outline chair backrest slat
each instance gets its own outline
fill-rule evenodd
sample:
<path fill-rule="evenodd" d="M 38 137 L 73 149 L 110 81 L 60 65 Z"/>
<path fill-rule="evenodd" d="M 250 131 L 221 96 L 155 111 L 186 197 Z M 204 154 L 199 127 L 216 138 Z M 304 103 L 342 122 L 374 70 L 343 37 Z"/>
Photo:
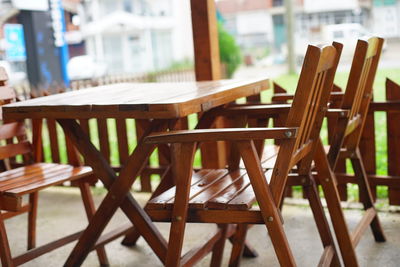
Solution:
<path fill-rule="evenodd" d="M 328 159 L 333 169 L 336 165 L 341 148 L 345 147 L 350 150 L 354 150 L 359 144 L 366 119 L 368 110 L 372 97 L 373 84 L 383 45 L 383 38 L 373 37 L 367 41 L 363 40 L 358 40 L 345 92 L 341 106 L 341 108 L 350 110 L 349 117 L 338 119 L 332 138 L 330 150 L 328 154 Z M 358 127 L 353 127 L 352 123 L 355 119 L 360 120 Z"/>
<path fill-rule="evenodd" d="M 24 124 L 21 122 L 11 122 L 13 123 L 8 123 L 0 126 L 0 140 L 10 139 L 11 138 L 19 136 L 23 136 L 26 135 Z"/>
<path fill-rule="evenodd" d="M 286 122 L 286 127 L 298 127 L 298 132 L 297 137 L 291 141 L 287 141 L 281 145 L 274 168 L 270 184 L 277 206 L 281 201 L 285 188 L 288 174 L 293 164 L 302 164 L 308 168 L 304 171 L 310 171 L 312 158 L 315 149 L 310 149 L 310 145 L 314 148 L 319 138 L 319 134 L 327 107 L 333 85 L 334 76 L 336 71 L 342 48 L 340 44 L 336 44 L 337 48 L 333 46 L 318 47 L 309 45 L 305 58 L 294 98 Z"/>
<path fill-rule="evenodd" d="M 0 140 L 3 142 L 0 146 L 0 160 L 9 159 L 14 162 L 14 157 L 18 155 L 22 155 L 25 162 L 33 160 L 32 153 L 32 148 L 31 144 L 27 140 L 24 126 L 22 122 L 10 122 L 6 123 L 3 121 L 1 121 L 0 130 Z M 13 89 L 7 86 L 6 84 L 8 77 L 4 69 L 5 68 L 0 67 L 0 106 L 14 101 L 16 100 L 16 95 Z M 2 116 L 0 116 L 0 120 L 2 120 Z"/>

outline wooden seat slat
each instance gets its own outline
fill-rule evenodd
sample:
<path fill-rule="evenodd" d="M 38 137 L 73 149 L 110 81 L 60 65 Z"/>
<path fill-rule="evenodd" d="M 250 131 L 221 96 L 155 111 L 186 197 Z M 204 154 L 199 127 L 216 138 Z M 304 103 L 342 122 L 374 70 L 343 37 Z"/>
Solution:
<path fill-rule="evenodd" d="M 4 193 L 14 189 L 38 182 L 44 181 L 49 179 L 50 180 L 54 180 L 54 177 L 65 175 L 65 174 L 70 173 L 70 175 L 73 173 L 75 168 L 71 166 L 68 167 L 70 168 L 59 168 L 42 173 L 38 172 L 31 176 L 26 176 L 24 175 L 14 179 L 8 181 L 6 181 L 10 183 L 0 186 L 0 192 Z M 91 170 L 91 169 L 86 167 L 85 171 L 84 172 L 88 175 L 90 174 Z M 60 178 L 60 181 L 65 179 L 64 178 Z M 75 178 L 71 178 L 72 181 Z"/>
<path fill-rule="evenodd" d="M 195 197 L 200 192 L 207 188 L 207 184 L 211 184 L 211 181 L 215 181 L 226 175 L 228 171 L 226 170 L 201 170 L 200 172 L 194 173 L 192 177 L 191 184 L 193 192 L 191 192 L 191 197 Z M 145 208 L 154 209 L 163 209 L 167 208 L 167 205 L 173 203 L 175 196 L 175 187 L 174 187 L 164 192 L 160 195 L 150 200 Z M 201 186 L 198 186 L 200 183 L 205 185 Z"/>
<path fill-rule="evenodd" d="M 38 177 L 55 172 L 64 171 L 67 169 L 64 165 L 60 166 L 53 166 L 55 167 L 46 166 L 47 168 L 46 169 L 42 168 L 30 168 L 22 167 L 16 168 L 20 171 L 9 175 L 7 175 L 8 170 L 1 176 L 0 177 L 1 184 L 0 189 L 0 191 L 5 190 L 7 189 L 4 189 L 10 186 L 10 185 L 19 183 L 27 179 L 35 179 L 35 177 Z"/>
<path fill-rule="evenodd" d="M 37 170 L 38 169 L 43 168 L 43 169 L 52 167 L 52 166 L 56 164 L 52 163 L 36 163 L 29 166 L 24 166 L 26 167 L 25 170 L 24 170 L 20 168 L 11 169 L 4 173 L 5 172 L 0 173 L 0 181 L 8 179 L 17 177 L 21 175 L 29 174 Z"/>
<path fill-rule="evenodd" d="M 252 186 L 248 186 L 245 190 L 243 190 L 236 196 L 231 200 L 229 202 L 227 205 L 227 209 L 232 210 L 245 210 L 250 209 L 255 202 L 254 192 Z M 272 169 L 270 169 L 266 171 L 265 175 L 268 182 L 270 181 L 272 173 Z"/>
<path fill-rule="evenodd" d="M 36 181 L 37 182 L 27 184 L 27 185 L 17 187 L 6 191 L 4 194 L 11 195 L 24 195 L 37 190 L 43 188 L 53 185 L 62 183 L 66 181 L 72 181 L 88 175 L 91 171 L 90 168 L 84 167 L 75 167 L 65 172 L 57 173 L 48 177 L 42 177 L 44 178 Z"/>
<path fill-rule="evenodd" d="M 189 209 L 204 209 L 207 207 L 208 201 L 212 199 L 224 191 L 226 187 L 230 186 L 233 183 L 241 179 L 245 175 L 245 171 L 239 170 L 240 171 L 228 173 L 214 182 L 210 183 L 210 185 L 205 188 L 198 194 L 196 196 L 189 199 Z M 168 207 L 172 208 L 173 203 L 168 203 L 171 205 Z"/>
<path fill-rule="evenodd" d="M 217 195 L 211 199 L 207 202 L 207 208 L 210 209 L 226 209 L 229 202 L 248 187 L 250 185 L 250 181 L 248 175 L 244 174 L 238 179 L 237 179 L 233 182 L 227 186 Z"/>

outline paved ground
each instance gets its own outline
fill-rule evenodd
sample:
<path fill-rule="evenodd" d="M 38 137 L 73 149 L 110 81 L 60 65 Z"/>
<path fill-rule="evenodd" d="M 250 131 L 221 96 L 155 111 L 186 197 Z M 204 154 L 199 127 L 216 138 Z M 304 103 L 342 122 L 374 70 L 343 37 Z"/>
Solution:
<path fill-rule="evenodd" d="M 41 193 L 38 227 L 38 244 L 42 243 L 83 228 L 86 224 L 86 219 L 77 189 L 66 188 L 64 189 L 50 189 Z M 316 266 L 320 255 L 322 251 L 309 208 L 303 205 L 285 205 L 283 212 L 285 220 L 285 228 L 299 266 Z M 387 243 L 375 243 L 369 230 L 361 241 L 357 251 L 361 266 L 399 266 L 400 258 L 400 212 L 382 212 L 380 216 L 388 239 Z M 160 262 L 142 238 L 138 243 L 136 247 L 128 248 L 120 245 L 120 238 L 106 246 L 111 266 L 161 266 Z M 278 266 L 278 264 L 264 226 L 255 226 L 249 233 L 250 242 L 257 247 L 260 257 L 253 259 L 244 259 L 242 266 Z M 22 215 L 11 219 L 6 222 L 7 229 L 10 234 L 10 242 L 14 256 L 24 250 L 26 242 L 26 216 Z M 72 243 L 39 258 L 23 266 L 61 266 L 72 249 Z M 189 225 L 185 239 L 186 249 L 199 242 L 215 229 L 213 226 L 201 224 Z M 350 227 L 354 226 L 360 214 L 360 210 L 347 210 L 346 214 Z M 117 216 L 111 221 L 109 229 L 128 222 L 122 213 L 118 212 Z M 91 253 L 85 262 L 83 266 L 99 266 L 95 253 Z M 167 224 L 158 224 L 162 232 L 167 238 L 169 228 Z M 227 244 L 223 266 L 227 265 L 231 245 Z M 134 193 L 143 203 L 149 195 Z M 197 266 L 209 266 L 209 257 L 200 262 Z M 97 193 L 96 198 L 97 204 L 103 198 L 103 193 Z"/>

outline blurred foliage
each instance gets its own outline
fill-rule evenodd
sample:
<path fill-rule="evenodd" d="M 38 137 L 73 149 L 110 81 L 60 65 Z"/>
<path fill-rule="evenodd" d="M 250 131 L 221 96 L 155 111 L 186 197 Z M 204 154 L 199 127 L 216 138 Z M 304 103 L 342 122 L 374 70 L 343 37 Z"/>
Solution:
<path fill-rule="evenodd" d="M 238 68 L 242 61 L 242 57 L 241 53 L 240 48 L 237 44 L 233 36 L 226 31 L 221 23 L 218 23 L 219 48 L 220 50 L 220 59 L 222 64 L 225 64 L 226 70 L 226 74 L 228 78 L 231 78 L 236 69 Z"/>

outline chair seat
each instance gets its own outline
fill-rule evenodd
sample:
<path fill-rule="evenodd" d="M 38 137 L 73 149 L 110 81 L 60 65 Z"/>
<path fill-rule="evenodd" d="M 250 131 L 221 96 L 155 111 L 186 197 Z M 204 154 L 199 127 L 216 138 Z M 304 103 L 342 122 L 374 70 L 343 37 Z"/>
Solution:
<path fill-rule="evenodd" d="M 37 163 L 22 167 L 2 172 L 0 174 L 0 195 L 2 203 L 2 210 L 18 211 L 22 206 L 22 196 L 53 185 L 58 185 L 68 181 L 72 181 L 87 176 L 92 175 L 92 169 L 86 166 L 76 167 L 70 165 L 50 163 Z"/>
<path fill-rule="evenodd" d="M 240 210 L 249 210 L 255 202 L 255 199 L 253 189 L 250 184 L 249 178 L 244 169 L 229 173 L 228 170 L 220 170 L 205 169 L 193 174 L 192 178 L 190 194 L 189 207 L 190 210 L 219 209 Z M 175 187 L 173 187 L 160 195 L 150 200 L 146 206 L 146 210 L 151 210 L 172 209 L 174 203 Z M 267 171 L 266 176 L 269 181 L 272 171 Z"/>
<path fill-rule="evenodd" d="M 228 170 L 222 169 L 215 170 L 211 169 L 204 169 L 192 175 L 189 204 L 189 210 L 203 210 L 207 209 L 230 210 L 250 210 L 255 202 L 255 195 L 248 176 L 244 168 L 243 162 L 241 165 L 241 169 L 237 171 L 229 173 Z M 175 187 L 173 187 L 163 193 L 151 199 L 146 206 L 146 211 L 157 210 L 172 210 L 175 198 Z M 273 145 L 269 145 L 264 147 L 261 163 L 269 183 L 271 177 L 279 149 L 279 146 Z M 288 178 L 288 183 L 295 184 L 299 184 L 298 176 L 293 172 Z"/>

